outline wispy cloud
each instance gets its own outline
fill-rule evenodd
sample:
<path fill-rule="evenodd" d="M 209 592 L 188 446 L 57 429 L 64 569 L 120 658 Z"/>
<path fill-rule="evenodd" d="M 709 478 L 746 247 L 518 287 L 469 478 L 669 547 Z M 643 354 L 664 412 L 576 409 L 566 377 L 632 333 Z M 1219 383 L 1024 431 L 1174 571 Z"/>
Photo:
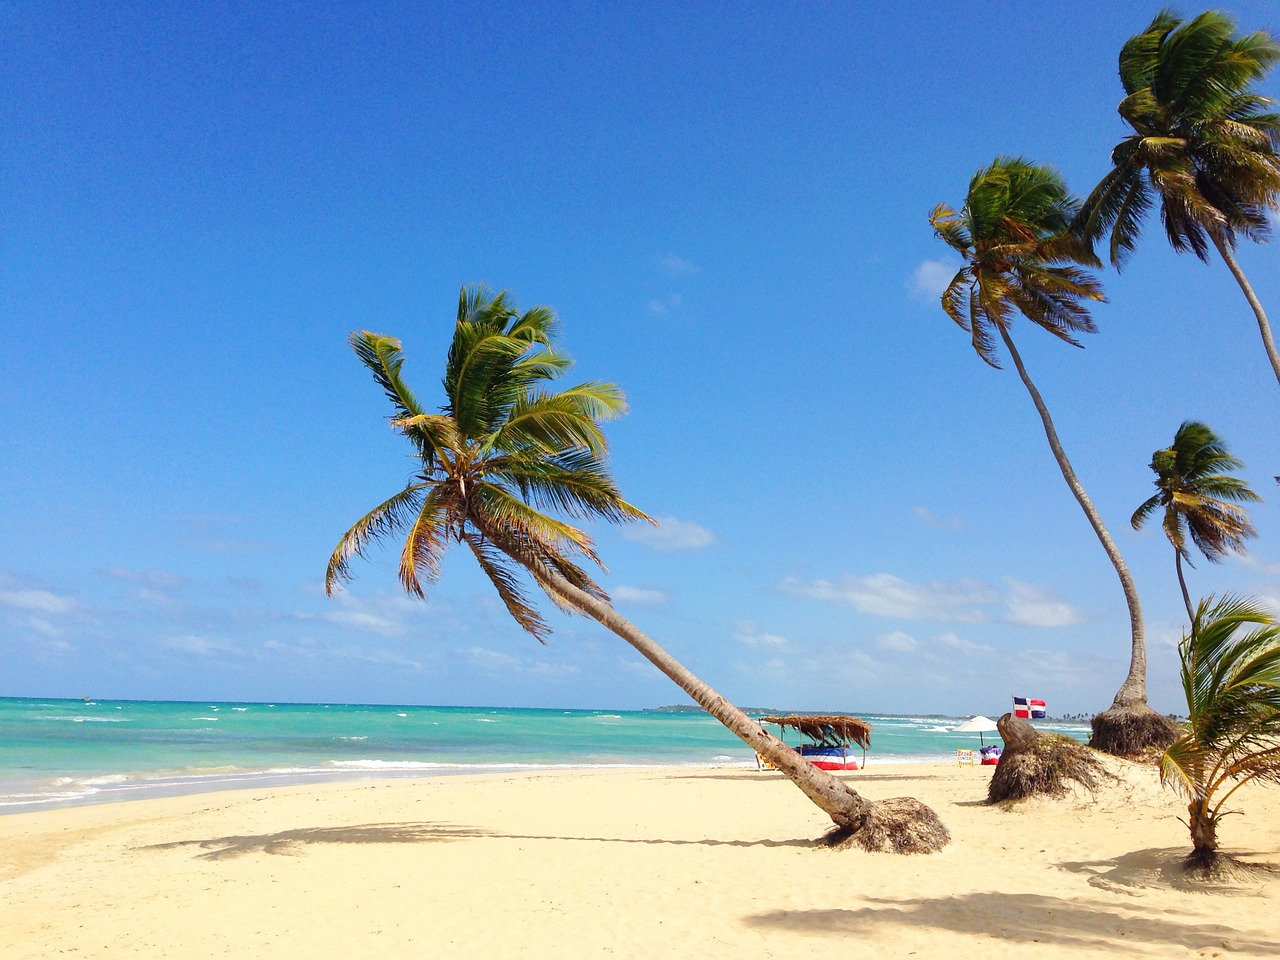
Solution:
<path fill-rule="evenodd" d="M 648 301 L 648 308 L 652 314 L 661 316 L 666 315 L 682 306 L 683 298 L 677 293 L 663 298 L 655 298 Z"/>
<path fill-rule="evenodd" d="M 660 605 L 668 602 L 668 594 L 664 591 L 657 589 L 619 585 L 608 590 L 611 596 L 617 602 L 647 605 Z"/>
<path fill-rule="evenodd" d="M 159 589 L 175 589 L 183 587 L 189 582 L 189 578 L 178 574 L 157 570 L 143 571 L 133 570 L 117 566 L 104 568 L 102 572 L 108 577 L 144 587 Z"/>
<path fill-rule="evenodd" d="M 880 573 L 868 576 L 845 575 L 837 581 L 819 580 L 805 581 L 790 577 L 781 582 L 780 589 L 789 594 L 845 604 L 872 615 L 905 619 L 920 619 L 974 623 L 989 620 L 984 608 L 998 602 L 1000 595 L 989 585 L 976 580 L 963 579 L 958 581 L 915 584 L 887 573 Z"/>
<path fill-rule="evenodd" d="M 165 646 L 182 652 L 204 657 L 212 657 L 229 655 L 234 656 L 242 653 L 241 648 L 227 641 L 195 635 L 185 635 L 166 638 L 163 642 Z"/>
<path fill-rule="evenodd" d="M 938 300 L 941 296 L 959 268 L 957 264 L 926 259 L 916 267 L 906 284 L 907 293 L 912 299 L 923 302 Z"/>
<path fill-rule="evenodd" d="M 907 653 L 915 652 L 920 646 L 919 641 L 910 635 L 900 631 L 894 631 L 874 638 L 873 643 L 881 649 L 894 652 Z"/>
<path fill-rule="evenodd" d="M 622 534 L 624 538 L 644 545 L 656 550 L 665 551 L 694 550 L 703 549 L 718 542 L 714 532 L 692 521 L 687 521 L 668 516 L 657 518 L 659 526 L 637 525 L 625 528 Z"/>
<path fill-rule="evenodd" d="M 1084 618 L 1081 612 L 1045 588 L 1005 577 L 1009 590 L 1005 601 L 1007 610 L 1004 620 L 1014 625 L 1047 628 L 1065 627 L 1082 622 Z"/>
<path fill-rule="evenodd" d="M 0 605 L 47 614 L 69 614 L 78 606 L 72 597 L 41 589 L 28 588 L 13 590 L 0 590 Z"/>
<path fill-rule="evenodd" d="M 1066 626 L 1082 622 L 1084 617 L 1081 612 L 1045 588 L 1007 578 L 1008 589 L 1003 591 L 985 582 L 966 578 L 954 581 L 938 581 L 922 584 L 912 583 L 885 572 L 867 576 L 845 575 L 836 581 L 787 578 L 778 585 L 781 590 L 792 595 L 845 604 L 870 615 L 909 620 L 929 620 L 952 623 L 980 623 L 1003 622 L 1021 626 L 1049 628 Z"/>
<path fill-rule="evenodd" d="M 470 661 L 479 668 L 487 671 L 500 673 L 506 676 L 519 675 L 533 676 L 553 679 L 574 677 L 581 672 L 576 665 L 559 662 L 550 662 L 512 654 L 481 647 L 471 647 L 466 653 Z"/>
<path fill-rule="evenodd" d="M 656 263 L 660 269 L 669 275 L 675 277 L 693 276 L 701 273 L 702 268 L 698 264 L 678 256 L 673 253 L 667 253 L 656 258 Z"/>
<path fill-rule="evenodd" d="M 789 642 L 787 638 L 777 634 L 760 631 L 755 623 L 751 621 L 738 621 L 735 625 L 734 640 L 747 646 L 769 648 L 779 648 L 788 646 Z"/>
<path fill-rule="evenodd" d="M 954 516 L 948 517 L 940 517 L 927 507 L 921 505 L 913 508 L 912 512 L 919 520 L 927 526 L 952 532 L 961 532 L 964 528 L 964 521 L 959 517 Z"/>

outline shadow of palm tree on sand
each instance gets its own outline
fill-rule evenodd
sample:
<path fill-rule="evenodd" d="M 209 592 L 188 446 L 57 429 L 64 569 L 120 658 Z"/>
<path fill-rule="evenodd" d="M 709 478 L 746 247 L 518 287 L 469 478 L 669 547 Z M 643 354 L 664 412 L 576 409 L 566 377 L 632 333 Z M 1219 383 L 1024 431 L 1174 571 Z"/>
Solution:
<path fill-rule="evenodd" d="M 1098 902 L 1076 902 L 1048 895 L 979 892 L 950 897 L 898 899 L 860 898 L 864 906 L 848 909 L 776 910 L 745 918 L 745 922 L 757 928 L 783 930 L 817 936 L 854 938 L 869 929 L 929 927 L 1008 942 L 1053 944 L 1075 948 L 1122 948 L 1128 956 L 1167 956 L 1170 947 L 1191 951 L 1228 949 L 1245 955 L 1274 956 L 1280 951 L 1280 941 L 1246 933 L 1225 925 L 1112 910 Z"/>
<path fill-rule="evenodd" d="M 216 861 L 257 853 L 298 856 L 306 846 L 320 844 L 399 844 L 445 842 L 481 839 L 536 840 L 655 845 L 686 845 L 744 847 L 819 847 L 821 841 L 812 839 L 768 840 L 737 840 L 567 836 L 557 835 L 517 835 L 452 824 L 423 822 L 303 828 L 258 835 L 240 835 L 177 841 L 149 845 L 140 849 L 168 850 L 195 846 L 205 851 L 197 855 L 200 859 Z"/>

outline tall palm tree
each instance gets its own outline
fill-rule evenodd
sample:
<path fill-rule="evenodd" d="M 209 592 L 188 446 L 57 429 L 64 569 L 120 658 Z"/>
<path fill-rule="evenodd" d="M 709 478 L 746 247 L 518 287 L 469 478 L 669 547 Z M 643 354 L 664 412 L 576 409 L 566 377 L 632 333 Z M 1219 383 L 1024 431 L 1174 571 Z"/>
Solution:
<path fill-rule="evenodd" d="M 1130 520 L 1136 530 L 1152 515 L 1163 506 L 1163 530 L 1174 548 L 1177 576 L 1189 618 L 1194 621 L 1194 614 L 1182 567 L 1184 558 L 1190 564 L 1187 535 L 1208 561 L 1219 562 L 1229 552 L 1244 552 L 1244 540 L 1257 534 L 1246 513 L 1234 503 L 1262 501 L 1244 482 L 1225 473 L 1243 467 L 1243 462 L 1230 455 L 1224 442 L 1205 424 L 1195 421 L 1184 421 L 1178 429 L 1172 446 L 1155 452 L 1150 465 L 1156 476 L 1157 492 L 1140 505 Z"/>
<path fill-rule="evenodd" d="M 1237 37 L 1233 20 L 1221 11 L 1206 11 L 1186 23 L 1166 10 L 1159 13 L 1146 30 L 1126 41 L 1119 56 L 1119 73 L 1126 95 L 1117 110 L 1134 132 L 1113 148 L 1111 169 L 1085 201 L 1074 229 L 1091 244 L 1110 232 L 1110 259 L 1119 269 L 1136 244 L 1141 223 L 1152 205 L 1158 203 L 1167 238 L 1176 252 L 1190 251 L 1207 262 L 1209 245 L 1216 248 L 1242 290 L 1256 318 L 1272 369 L 1280 381 L 1280 358 L 1266 313 L 1233 254 L 1239 237 L 1260 241 L 1270 236 L 1269 210 L 1280 209 L 1280 116 L 1270 110 L 1274 101 L 1253 92 L 1253 87 L 1280 58 L 1280 43 L 1263 31 Z"/>
<path fill-rule="evenodd" d="M 1185 731 L 1164 753 L 1161 765 L 1161 780 L 1188 796 L 1189 825 L 1193 849 L 1185 863 L 1190 868 L 1211 874 L 1221 861 L 1215 828 L 1226 813 L 1223 806 L 1242 785 L 1254 781 L 1280 782 L 1280 627 L 1272 615 L 1255 602 L 1240 598 L 1226 597 L 1215 603 L 1211 597 L 1199 602 L 1190 631 L 1180 643 L 1181 678 L 1189 713 Z"/>
<path fill-rule="evenodd" d="M 615 610 L 580 560 L 603 567 L 587 532 L 545 511 L 552 510 L 573 518 L 621 522 L 651 519 L 621 496 L 606 463 L 607 445 L 600 424 L 625 412 L 625 399 L 614 383 L 589 382 L 555 392 L 546 385 L 564 374 L 572 360 L 553 346 L 556 318 L 546 307 L 520 313 L 505 297 L 477 286 L 462 288 L 443 384 L 446 402 L 439 412 L 428 412 L 401 378 L 403 356 L 399 340 L 366 331 L 351 335 L 352 346 L 392 404 L 391 424 L 413 445 L 418 470 L 407 486 L 363 516 L 342 537 L 327 564 L 326 590 L 351 577 L 349 561 L 375 541 L 404 535 L 398 575 L 405 590 L 420 597 L 437 577 L 448 546 L 465 543 L 519 625 L 543 643 L 551 630 L 526 592 L 523 573 L 560 608 L 592 617 L 631 645 L 757 753 L 764 755 L 834 821 L 836 830 L 866 848 L 928 853 L 945 845 L 949 836 L 933 811 L 916 801 L 868 802 L 838 778 L 813 766 L 689 671 Z"/>
<path fill-rule="evenodd" d="M 966 260 L 941 296 L 944 310 L 969 336 L 981 359 L 998 369 L 995 336 L 1001 339 L 1039 414 L 1049 445 L 1065 480 L 1116 570 L 1128 605 L 1131 627 L 1131 662 L 1128 674 L 1110 708 L 1094 718 L 1092 746 L 1115 753 L 1138 753 L 1150 745 L 1164 746 L 1174 738 L 1172 724 L 1148 706 L 1146 694 L 1146 648 L 1141 605 L 1130 571 L 1064 451 L 1045 402 L 1027 372 L 1009 331 L 1016 312 L 1065 342 L 1079 347 L 1075 334 L 1095 331 L 1086 303 L 1105 299 L 1099 282 L 1079 265 L 1097 263 L 1090 250 L 1067 232 L 1078 205 L 1055 170 L 1020 159 L 1003 157 L 973 175 L 963 209 L 958 212 L 943 204 L 934 209 L 929 219 L 937 235 Z"/>

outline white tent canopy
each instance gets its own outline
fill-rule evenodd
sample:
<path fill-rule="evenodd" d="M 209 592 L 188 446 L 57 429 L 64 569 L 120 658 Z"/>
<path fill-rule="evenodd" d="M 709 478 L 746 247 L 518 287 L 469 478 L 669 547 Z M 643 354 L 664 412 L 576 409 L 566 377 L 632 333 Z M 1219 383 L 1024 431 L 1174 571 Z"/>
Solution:
<path fill-rule="evenodd" d="M 987 732 L 999 730 L 996 722 L 987 717 L 978 715 L 953 728 L 953 732 Z"/>
<path fill-rule="evenodd" d="M 953 732 L 980 732 L 980 744 L 985 744 L 983 733 L 999 730 L 996 721 L 984 716 L 978 715 L 953 728 Z"/>

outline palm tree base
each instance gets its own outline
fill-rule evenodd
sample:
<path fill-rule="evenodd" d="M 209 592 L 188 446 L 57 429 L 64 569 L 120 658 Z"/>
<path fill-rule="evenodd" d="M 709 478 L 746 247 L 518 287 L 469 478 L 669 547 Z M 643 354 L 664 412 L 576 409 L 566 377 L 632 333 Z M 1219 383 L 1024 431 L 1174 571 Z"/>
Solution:
<path fill-rule="evenodd" d="M 988 803 L 1010 803 L 1033 796 L 1065 796 L 1074 782 L 1092 793 L 1107 775 L 1100 761 L 1093 751 L 1071 738 L 1039 731 L 1026 721 L 1006 714 L 997 721 L 1005 746 L 988 787 Z"/>
<path fill-rule="evenodd" d="M 1092 718 L 1092 736 L 1089 742 L 1089 747 L 1117 756 L 1146 759 L 1152 749 L 1162 751 L 1176 740 L 1180 732 L 1178 727 L 1174 722 L 1145 703 L 1114 705 Z"/>
<path fill-rule="evenodd" d="M 926 854 L 938 852 L 950 842 L 950 833 L 935 812 L 920 801 L 905 797 L 872 802 L 856 828 L 836 826 L 823 837 L 824 845 L 841 850 L 855 847 L 870 852 L 886 852 L 902 854 Z"/>

